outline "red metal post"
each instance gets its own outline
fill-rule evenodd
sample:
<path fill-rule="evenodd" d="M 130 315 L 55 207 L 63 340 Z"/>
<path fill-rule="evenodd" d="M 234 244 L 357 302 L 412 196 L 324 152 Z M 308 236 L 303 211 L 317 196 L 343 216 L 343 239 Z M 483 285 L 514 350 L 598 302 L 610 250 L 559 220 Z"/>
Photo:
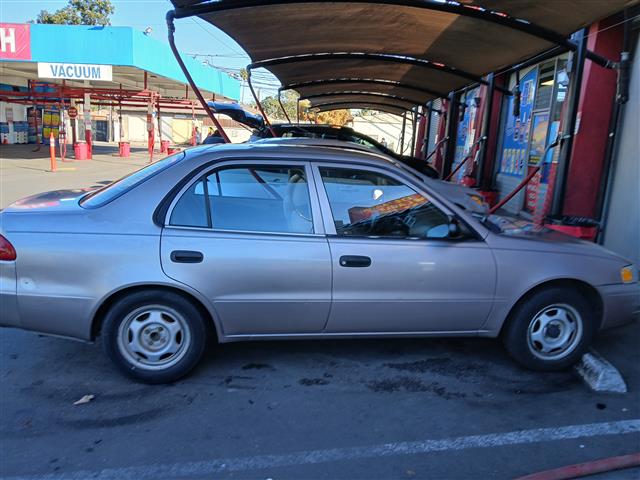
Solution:
<path fill-rule="evenodd" d="M 56 172 L 57 170 L 56 158 L 55 145 L 55 138 L 53 132 L 51 129 L 49 141 L 50 145 L 50 171 L 52 172 Z"/>
<path fill-rule="evenodd" d="M 515 196 L 518 192 L 524 188 L 540 169 L 540 164 L 531 170 L 531 171 L 512 192 L 511 192 L 490 209 L 489 212 L 491 214 L 493 213 L 503 206 Z"/>

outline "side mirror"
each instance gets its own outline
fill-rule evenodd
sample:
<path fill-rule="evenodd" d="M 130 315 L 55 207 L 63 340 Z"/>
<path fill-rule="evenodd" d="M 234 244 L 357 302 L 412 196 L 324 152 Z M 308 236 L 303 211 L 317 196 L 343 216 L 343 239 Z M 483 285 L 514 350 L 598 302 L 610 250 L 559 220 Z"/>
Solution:
<path fill-rule="evenodd" d="M 448 233 L 448 238 L 457 238 L 461 236 L 462 234 L 462 230 L 460 226 L 459 222 L 457 218 L 453 216 L 449 216 Z"/>
<path fill-rule="evenodd" d="M 431 239 L 436 239 L 459 238 L 463 233 L 462 229 L 457 219 L 453 216 L 448 216 L 448 222 L 433 227 L 427 230 L 426 234 L 426 238 Z"/>

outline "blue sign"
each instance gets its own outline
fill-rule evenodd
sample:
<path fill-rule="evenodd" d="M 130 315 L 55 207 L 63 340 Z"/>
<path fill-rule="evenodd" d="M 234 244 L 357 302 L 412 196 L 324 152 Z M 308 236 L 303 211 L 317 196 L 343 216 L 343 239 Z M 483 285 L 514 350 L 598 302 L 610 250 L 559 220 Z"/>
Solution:
<path fill-rule="evenodd" d="M 502 150 L 500 160 L 500 173 L 515 176 L 521 176 L 526 172 L 528 160 L 526 157 L 530 134 L 532 113 L 536 90 L 537 74 L 537 69 L 533 69 L 521 79 L 520 85 L 521 95 L 520 114 L 517 118 L 513 116 L 513 96 L 510 96 L 507 103 L 507 118 L 504 131 Z"/>

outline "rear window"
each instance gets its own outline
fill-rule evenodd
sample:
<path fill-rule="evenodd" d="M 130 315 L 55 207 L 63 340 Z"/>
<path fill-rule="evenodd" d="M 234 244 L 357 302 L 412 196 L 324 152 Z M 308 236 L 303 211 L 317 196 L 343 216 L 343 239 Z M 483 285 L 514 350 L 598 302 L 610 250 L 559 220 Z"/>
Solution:
<path fill-rule="evenodd" d="M 150 178 L 182 160 L 185 156 L 185 152 L 179 152 L 140 169 L 100 189 L 94 191 L 84 196 L 80 201 L 80 205 L 85 208 L 96 208 L 104 205 L 144 182 Z"/>

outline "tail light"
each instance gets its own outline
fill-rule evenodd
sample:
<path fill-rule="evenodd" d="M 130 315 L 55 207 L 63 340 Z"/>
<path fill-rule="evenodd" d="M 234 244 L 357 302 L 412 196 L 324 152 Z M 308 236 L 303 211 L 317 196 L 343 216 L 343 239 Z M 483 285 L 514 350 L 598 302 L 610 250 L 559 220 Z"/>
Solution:
<path fill-rule="evenodd" d="M 4 236 L 0 235 L 0 261 L 12 261 L 16 260 L 16 253 L 15 249 L 11 243 Z"/>

